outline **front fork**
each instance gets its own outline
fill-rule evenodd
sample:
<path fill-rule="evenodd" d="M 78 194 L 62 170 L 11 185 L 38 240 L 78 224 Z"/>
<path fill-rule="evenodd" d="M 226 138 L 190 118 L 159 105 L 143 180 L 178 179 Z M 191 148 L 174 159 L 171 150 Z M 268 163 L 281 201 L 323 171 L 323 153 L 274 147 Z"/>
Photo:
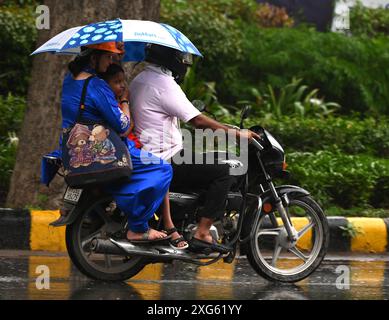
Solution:
<path fill-rule="evenodd" d="M 285 207 L 288 207 L 289 203 L 289 200 L 287 194 L 285 194 L 281 197 L 279 197 L 272 182 L 269 183 L 269 184 L 273 197 L 275 200 L 275 206 L 281 217 L 281 219 L 286 230 L 288 235 L 288 238 L 293 242 L 298 240 L 298 234 L 296 230 L 293 225 L 289 215 Z M 272 213 L 271 218 L 272 222 L 276 224 L 277 223 L 273 214 Z"/>
<path fill-rule="evenodd" d="M 276 208 L 280 215 L 284 226 L 287 232 L 289 240 L 293 242 L 298 240 L 298 234 L 296 230 L 293 226 L 287 210 L 284 208 L 289 206 L 289 200 L 287 194 L 285 194 L 280 198 L 275 188 L 271 178 L 267 172 L 264 166 L 260 157 L 259 153 L 257 153 L 257 157 L 264 173 L 265 173 L 266 181 L 268 184 L 274 200 Z M 274 214 L 270 214 L 270 218 L 273 224 L 277 227 L 277 222 Z"/>

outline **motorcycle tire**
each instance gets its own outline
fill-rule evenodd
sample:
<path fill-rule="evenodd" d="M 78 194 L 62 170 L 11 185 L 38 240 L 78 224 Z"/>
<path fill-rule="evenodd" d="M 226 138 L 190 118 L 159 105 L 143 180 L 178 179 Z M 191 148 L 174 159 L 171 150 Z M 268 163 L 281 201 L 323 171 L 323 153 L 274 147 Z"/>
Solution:
<path fill-rule="evenodd" d="M 66 247 L 71 260 L 80 272 L 90 278 L 105 281 L 124 281 L 138 274 L 145 266 L 147 264 L 143 258 L 139 257 L 132 257 L 133 260 L 128 263 L 128 266 L 123 265 L 119 272 L 109 272 L 109 268 L 107 271 L 96 266 L 88 260 L 86 255 L 81 245 L 81 227 L 85 217 L 98 206 L 105 206 L 111 202 L 113 198 L 105 198 L 85 205 L 83 209 L 74 222 L 66 227 Z"/>
<path fill-rule="evenodd" d="M 290 197 L 290 205 L 296 205 L 312 210 L 316 217 L 315 219 L 319 228 L 317 232 L 321 237 L 320 242 L 317 246 L 316 252 L 310 264 L 294 273 L 292 272 L 288 273 L 288 272 L 279 271 L 271 266 L 261 254 L 258 248 L 259 241 L 257 241 L 261 227 L 260 221 L 255 227 L 256 229 L 254 233 L 255 236 L 251 238 L 247 244 L 246 253 L 249 263 L 260 276 L 270 281 L 277 282 L 294 283 L 302 280 L 314 272 L 320 265 L 326 254 L 329 242 L 329 228 L 327 219 L 323 211 L 317 203 L 309 196 L 301 196 L 294 198 Z M 266 215 L 261 212 L 262 217 Z"/>

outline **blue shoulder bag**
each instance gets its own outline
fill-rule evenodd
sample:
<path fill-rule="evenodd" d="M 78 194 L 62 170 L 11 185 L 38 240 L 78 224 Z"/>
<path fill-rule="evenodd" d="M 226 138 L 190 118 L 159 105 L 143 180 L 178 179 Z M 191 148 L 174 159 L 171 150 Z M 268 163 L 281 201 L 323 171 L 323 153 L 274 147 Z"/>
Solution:
<path fill-rule="evenodd" d="M 85 99 L 88 85 L 93 76 L 85 79 L 81 97 L 79 110 L 75 125 L 69 128 L 63 129 L 62 142 L 62 158 L 64 169 L 64 178 L 69 187 L 74 188 L 83 188 L 93 185 L 106 184 L 130 178 L 133 168 L 129 152 L 127 146 L 116 132 L 103 122 L 82 121 L 82 114 L 85 108 Z"/>

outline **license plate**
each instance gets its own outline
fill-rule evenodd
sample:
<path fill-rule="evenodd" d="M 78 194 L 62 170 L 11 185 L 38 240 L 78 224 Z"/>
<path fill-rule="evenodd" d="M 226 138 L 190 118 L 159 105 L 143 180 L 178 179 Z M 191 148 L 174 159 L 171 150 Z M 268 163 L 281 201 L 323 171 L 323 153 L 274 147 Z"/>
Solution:
<path fill-rule="evenodd" d="M 64 200 L 69 202 L 74 203 L 76 204 L 79 200 L 81 196 L 83 189 L 75 189 L 68 187 L 64 195 Z"/>

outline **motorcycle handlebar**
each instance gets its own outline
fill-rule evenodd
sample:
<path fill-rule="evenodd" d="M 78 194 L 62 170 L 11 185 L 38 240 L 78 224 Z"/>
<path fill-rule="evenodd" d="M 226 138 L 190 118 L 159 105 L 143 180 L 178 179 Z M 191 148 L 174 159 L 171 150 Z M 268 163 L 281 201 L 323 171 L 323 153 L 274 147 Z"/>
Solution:
<path fill-rule="evenodd" d="M 258 150 L 262 151 L 264 148 L 258 141 L 253 138 L 252 138 L 251 142 Z"/>

